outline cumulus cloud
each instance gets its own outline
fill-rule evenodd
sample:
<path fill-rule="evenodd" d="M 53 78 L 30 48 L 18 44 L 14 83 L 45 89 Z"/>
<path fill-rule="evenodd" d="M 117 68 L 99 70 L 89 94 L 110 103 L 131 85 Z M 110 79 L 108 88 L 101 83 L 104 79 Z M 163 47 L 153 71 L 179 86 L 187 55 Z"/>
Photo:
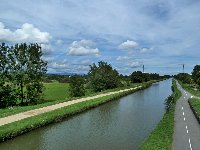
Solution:
<path fill-rule="evenodd" d="M 153 48 L 142 48 L 141 50 L 140 48 L 140 53 L 146 53 L 154 51 L 153 50 Z"/>
<path fill-rule="evenodd" d="M 54 52 L 53 48 L 51 44 L 41 44 L 42 51 L 44 55 L 44 56 L 48 56 L 52 54 Z"/>
<path fill-rule="evenodd" d="M 42 32 L 37 28 L 33 25 L 28 23 L 24 23 L 21 27 L 21 28 L 14 30 L 16 31 L 11 31 L 10 29 L 6 28 L 4 24 L 1 21 L 0 24 L 0 41 L 3 42 L 31 42 L 44 43 L 48 43 L 51 38 L 50 34 L 47 32 Z"/>
<path fill-rule="evenodd" d="M 137 47 L 138 44 L 134 41 L 127 40 L 127 41 L 120 44 L 119 47 L 121 49 L 132 49 L 136 47 Z"/>
<path fill-rule="evenodd" d="M 89 40 L 82 40 L 80 41 L 75 41 L 70 45 L 68 54 L 70 55 L 77 56 L 93 55 L 99 55 L 99 49 L 97 48 L 91 48 L 95 45 L 94 42 L 93 42 Z"/>
<path fill-rule="evenodd" d="M 132 57 L 124 56 L 118 56 L 116 60 L 119 61 L 123 61 L 128 60 Z"/>
<path fill-rule="evenodd" d="M 143 65 L 142 64 L 142 63 L 138 61 L 135 61 L 128 64 L 128 66 L 132 68 L 137 68 Z"/>

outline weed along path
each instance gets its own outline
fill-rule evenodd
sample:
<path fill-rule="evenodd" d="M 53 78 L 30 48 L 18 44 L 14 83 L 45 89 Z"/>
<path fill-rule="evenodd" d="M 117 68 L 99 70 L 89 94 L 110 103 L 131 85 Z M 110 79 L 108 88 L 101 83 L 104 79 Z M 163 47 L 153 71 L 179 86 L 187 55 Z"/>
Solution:
<path fill-rule="evenodd" d="M 178 82 L 177 81 L 177 85 L 178 89 L 182 92 L 182 97 L 177 101 L 175 115 L 175 123 L 173 140 L 173 149 L 176 150 L 196 150 L 200 148 L 200 126 L 191 109 L 188 103 L 188 99 L 191 98 L 191 94 L 187 92 L 182 88 Z"/>
<path fill-rule="evenodd" d="M 13 115 L 8 116 L 3 118 L 0 118 L 0 126 L 1 126 L 14 122 L 27 118 L 42 114 L 48 112 L 64 107 L 72 105 L 78 103 L 91 100 L 102 97 L 115 94 L 124 92 L 137 89 L 142 87 L 143 86 L 138 86 L 138 87 L 126 89 L 113 92 L 109 92 L 107 93 L 101 94 L 94 96 L 82 98 L 70 101 L 64 102 L 49 106 L 43 107 L 41 108 L 28 111 L 27 111 Z"/>

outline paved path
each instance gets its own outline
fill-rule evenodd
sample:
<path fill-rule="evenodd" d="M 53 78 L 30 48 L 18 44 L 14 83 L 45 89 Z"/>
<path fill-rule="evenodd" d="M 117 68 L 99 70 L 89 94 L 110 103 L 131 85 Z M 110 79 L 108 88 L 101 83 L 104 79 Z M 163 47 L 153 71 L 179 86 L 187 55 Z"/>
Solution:
<path fill-rule="evenodd" d="M 105 93 L 106 94 L 101 94 L 94 96 L 83 98 L 82 98 L 75 100 L 65 102 L 56 104 L 54 105 L 44 107 L 37 109 L 32 110 L 20 113 L 13 115 L 8 116 L 3 118 L 0 118 L 0 126 L 4 125 L 17 121 L 27 118 L 37 115 L 41 114 L 58 109 L 64 107 L 81 102 L 90 100 L 106 96 L 118 93 L 120 93 L 131 90 L 136 89 L 142 87 L 140 86 L 137 87 L 128 89 L 126 89 L 113 92 Z"/>
<path fill-rule="evenodd" d="M 195 117 L 188 103 L 188 99 L 191 98 L 192 95 L 188 92 L 183 89 L 177 81 L 177 85 L 178 89 L 182 92 L 182 97 L 177 101 L 175 113 L 175 122 L 173 140 L 173 149 L 176 150 L 200 150 L 200 126 Z"/>

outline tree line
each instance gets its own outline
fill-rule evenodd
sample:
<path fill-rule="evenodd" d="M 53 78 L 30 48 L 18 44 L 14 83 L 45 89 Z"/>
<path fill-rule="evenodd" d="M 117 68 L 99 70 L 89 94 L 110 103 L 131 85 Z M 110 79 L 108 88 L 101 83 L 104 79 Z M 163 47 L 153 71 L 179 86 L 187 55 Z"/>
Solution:
<path fill-rule="evenodd" d="M 78 75 L 71 77 L 69 81 L 70 85 L 70 92 L 72 96 L 84 96 L 85 94 L 85 83 L 91 89 L 96 92 L 100 92 L 106 90 L 124 86 L 130 86 L 131 83 L 139 83 L 146 82 L 152 80 L 158 80 L 163 78 L 170 77 L 171 76 L 160 76 L 159 74 L 153 73 L 142 73 L 141 71 L 137 71 L 133 72 L 130 76 L 124 76 L 119 74 L 117 70 L 112 68 L 111 64 L 106 63 L 108 62 L 99 61 L 97 65 L 95 64 L 90 65 L 90 69 L 87 75 L 85 76 L 78 76 Z"/>
<path fill-rule="evenodd" d="M 124 86 L 129 86 L 133 83 L 139 83 L 146 82 L 150 80 L 157 80 L 163 78 L 157 74 L 141 73 L 143 72 L 137 71 L 133 72 L 130 76 L 125 75 L 120 75 L 119 72 L 106 62 L 102 61 L 98 62 L 98 64 L 94 64 L 90 65 L 89 72 L 85 75 L 74 75 L 70 76 L 62 75 L 56 75 L 46 74 L 47 70 L 47 62 L 44 60 L 42 58 L 43 53 L 40 45 L 36 43 L 32 43 L 28 44 L 26 43 L 11 45 L 7 45 L 3 42 L 0 46 L 0 108 L 4 108 L 10 106 L 20 105 L 22 106 L 36 104 L 43 99 L 43 82 L 51 82 L 52 80 L 56 80 L 63 83 L 69 83 L 70 91 L 70 95 L 73 97 L 78 97 L 86 95 L 86 89 L 90 89 L 95 92 L 100 92 L 106 90 Z"/>
<path fill-rule="evenodd" d="M 187 73 L 180 73 L 175 76 L 175 78 L 179 80 L 184 83 L 191 84 L 196 84 L 199 88 L 200 86 L 200 65 L 196 65 L 193 69 L 192 73 L 191 74 L 191 75 Z"/>
<path fill-rule="evenodd" d="M 0 108 L 17 105 L 22 105 L 37 104 L 38 101 L 42 99 L 43 86 L 42 82 L 42 78 L 45 73 L 46 73 L 47 69 L 47 62 L 42 59 L 42 52 L 41 47 L 40 45 L 36 43 L 28 44 L 24 43 L 20 44 L 17 44 L 13 46 L 2 43 L 1 45 L 0 43 Z"/>

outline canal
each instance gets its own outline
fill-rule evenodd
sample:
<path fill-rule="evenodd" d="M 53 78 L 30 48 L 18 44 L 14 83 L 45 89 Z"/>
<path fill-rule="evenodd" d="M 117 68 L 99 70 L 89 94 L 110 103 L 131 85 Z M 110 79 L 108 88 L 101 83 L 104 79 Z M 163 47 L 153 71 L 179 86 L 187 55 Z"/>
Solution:
<path fill-rule="evenodd" d="M 78 115 L 71 117 L 59 123 L 53 124 L 47 126 L 30 132 L 0 144 L 0 150 L 130 150 L 137 149 L 141 145 L 151 132 L 156 126 L 161 119 L 165 111 L 164 101 L 172 92 L 171 90 L 172 80 L 170 79 L 152 85 L 152 86 L 144 90 L 136 92 L 132 94 L 115 101 L 110 102 L 93 109 L 87 111 Z"/>

